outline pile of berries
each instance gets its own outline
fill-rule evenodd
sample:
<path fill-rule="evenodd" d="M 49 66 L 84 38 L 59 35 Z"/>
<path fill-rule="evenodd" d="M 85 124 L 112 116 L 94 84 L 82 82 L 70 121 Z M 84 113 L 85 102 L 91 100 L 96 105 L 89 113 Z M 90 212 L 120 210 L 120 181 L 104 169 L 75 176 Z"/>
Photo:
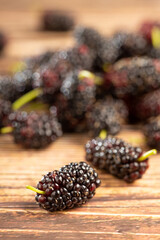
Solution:
<path fill-rule="evenodd" d="M 86 143 L 86 160 L 99 169 L 103 169 L 114 176 L 129 183 L 141 178 L 148 168 L 148 157 L 157 151 L 153 149 L 145 154 L 140 147 L 135 147 L 112 135 L 119 133 L 123 124 L 134 120 L 145 123 L 144 133 L 147 139 L 148 145 L 154 147 L 160 148 L 160 47 L 156 38 L 157 34 L 160 29 L 160 23 L 156 22 L 143 23 L 139 31 L 134 33 L 121 31 L 115 33 L 111 36 L 106 37 L 93 28 L 80 26 L 74 30 L 75 45 L 71 48 L 52 52 L 46 52 L 38 56 L 24 60 L 23 69 L 17 71 L 11 76 L 1 76 L 0 83 L 1 133 L 11 132 L 15 142 L 26 148 L 44 148 L 53 142 L 65 132 L 77 132 L 88 131 L 94 138 Z M 62 210 L 82 205 L 94 196 L 96 188 L 100 186 L 100 182 L 97 172 L 85 162 L 71 163 L 59 169 L 47 173 L 39 182 L 36 189 L 28 185 L 28 188 L 36 192 L 36 201 L 42 208 L 52 212 L 58 210 Z M 43 14 L 43 30 L 52 31 L 67 31 L 73 29 L 74 21 L 72 17 L 63 12 L 49 11 Z M 33 109 L 28 113 L 20 107 L 35 99 L 40 103 L 47 103 L 47 112 L 38 112 Z M 107 132 L 108 136 L 102 137 L 103 132 Z"/>

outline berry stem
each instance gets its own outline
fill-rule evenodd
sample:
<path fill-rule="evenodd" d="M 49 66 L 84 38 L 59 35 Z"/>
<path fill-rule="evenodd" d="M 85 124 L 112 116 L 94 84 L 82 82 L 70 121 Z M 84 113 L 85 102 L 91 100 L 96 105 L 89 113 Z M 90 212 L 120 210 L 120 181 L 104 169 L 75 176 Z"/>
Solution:
<path fill-rule="evenodd" d="M 15 110 L 17 110 L 21 107 L 27 103 L 31 101 L 42 94 L 43 92 L 42 88 L 37 88 L 35 89 L 34 89 L 29 92 L 25 94 L 14 102 L 12 105 L 12 109 Z"/>
<path fill-rule="evenodd" d="M 107 132 L 105 129 L 101 130 L 100 134 L 99 135 L 99 136 L 101 139 L 105 139 L 107 136 Z"/>
<path fill-rule="evenodd" d="M 146 160 L 149 156 L 157 154 L 157 150 L 156 149 L 152 149 L 152 150 L 145 152 L 142 156 L 138 158 L 138 161 L 142 161 Z"/>
<path fill-rule="evenodd" d="M 99 76 L 97 76 L 91 72 L 86 70 L 83 70 L 79 72 L 78 77 L 81 81 L 82 80 L 85 78 L 89 78 L 93 79 L 95 84 L 98 85 L 102 85 L 103 83 L 103 79 Z"/>
<path fill-rule="evenodd" d="M 152 44 L 154 48 L 160 48 L 160 29 L 158 27 L 154 27 L 152 30 L 151 35 Z"/>
<path fill-rule="evenodd" d="M 40 194 L 45 194 L 45 192 L 35 188 L 29 185 L 27 185 L 26 188 Z"/>
<path fill-rule="evenodd" d="M 3 134 L 11 133 L 13 131 L 13 127 L 9 126 L 5 127 L 4 127 L 0 129 L 0 133 Z"/>

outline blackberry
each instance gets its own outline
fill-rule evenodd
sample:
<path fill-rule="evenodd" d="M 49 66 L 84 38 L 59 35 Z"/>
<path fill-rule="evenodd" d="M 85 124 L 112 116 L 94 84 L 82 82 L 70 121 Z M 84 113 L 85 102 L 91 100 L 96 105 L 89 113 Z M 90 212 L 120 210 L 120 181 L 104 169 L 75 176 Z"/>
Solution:
<path fill-rule="evenodd" d="M 99 135 L 102 129 L 106 130 L 108 134 L 112 134 L 112 135 L 116 134 L 120 131 L 121 125 L 121 124 L 125 122 L 127 115 L 128 114 L 127 109 L 123 101 L 114 99 L 111 97 L 107 97 L 103 99 L 96 102 L 91 110 L 91 111 L 86 113 L 88 123 L 88 127 L 91 133 L 95 137 Z"/>
<path fill-rule="evenodd" d="M 69 100 L 71 108 L 73 108 L 75 115 L 75 116 L 79 117 L 84 116 L 85 112 L 87 112 L 92 106 L 95 101 L 96 85 L 95 87 L 94 79 L 91 77 L 84 77 L 83 79 L 79 79 L 79 78 L 76 71 L 75 73 L 71 72 L 73 73 L 68 74 L 66 78 L 63 83 L 62 88 L 61 86 L 61 91 L 68 100 Z"/>
<path fill-rule="evenodd" d="M 160 116 L 156 116 L 158 117 L 152 117 L 145 126 L 144 129 L 144 135 L 145 133 L 147 143 L 149 146 L 157 148 L 159 151 L 160 147 Z"/>
<path fill-rule="evenodd" d="M 63 167 L 59 170 L 55 170 L 44 175 L 37 185 L 37 189 L 27 185 L 27 188 L 36 192 L 37 192 L 35 198 L 41 208 L 51 212 L 56 211 L 74 208 L 75 207 L 79 207 L 86 203 L 90 199 L 95 195 L 96 188 L 100 186 L 101 181 L 99 180 L 97 172 L 88 164 L 84 162 L 78 163 L 71 163 Z"/>
<path fill-rule="evenodd" d="M 0 76 L 0 97 L 5 100 L 13 102 L 14 100 L 20 96 L 21 95 L 17 92 L 15 82 L 14 84 L 13 80 L 11 76 Z"/>
<path fill-rule="evenodd" d="M 136 33 L 118 32 L 114 34 L 112 38 L 113 45 L 117 48 L 119 54 L 118 58 L 130 57 L 133 56 L 139 56 L 144 55 L 148 52 L 149 48 L 148 43 L 145 38 L 141 35 Z"/>
<path fill-rule="evenodd" d="M 85 45 L 83 44 L 84 45 L 79 45 L 69 50 L 68 49 L 67 55 L 68 53 L 68 59 L 69 63 L 73 66 L 72 68 L 76 69 L 80 69 L 91 70 L 93 66 L 94 62 L 94 56 L 95 58 L 94 51 L 93 51 Z"/>
<path fill-rule="evenodd" d="M 8 125 L 8 121 L 9 123 L 8 118 L 9 114 L 13 111 L 12 110 L 11 102 L 1 99 L 0 100 L 0 128 L 1 128 Z"/>
<path fill-rule="evenodd" d="M 15 142 L 27 148 L 43 148 L 47 146 L 54 141 L 60 136 L 62 135 L 61 126 L 58 122 L 56 116 L 53 114 L 39 114 L 35 112 L 29 112 L 31 113 L 23 112 L 14 112 L 10 114 L 9 119 L 13 128 L 13 134 Z"/>
<path fill-rule="evenodd" d="M 151 117 L 155 116 L 160 115 L 160 89 L 159 89 L 157 90 L 156 90 L 146 94 L 143 96 L 137 99 L 136 100 L 133 105 L 134 113 L 137 117 L 138 119 L 145 120 Z"/>
<path fill-rule="evenodd" d="M 0 52 L 2 52 L 7 43 L 7 40 L 5 36 L 1 31 L 0 34 Z"/>
<path fill-rule="evenodd" d="M 36 69 L 43 65 L 46 65 L 54 55 L 56 53 L 52 51 L 47 51 L 43 53 L 36 56 L 31 57 L 26 59 L 25 62 L 25 63 L 27 67 L 27 68 L 35 70 Z"/>
<path fill-rule="evenodd" d="M 143 174 L 144 174 L 148 167 L 148 159 L 147 157 L 141 161 L 140 162 L 140 158 L 142 155 L 142 149 L 138 147 L 134 147 L 120 139 L 114 137 L 108 136 L 107 138 L 103 139 L 99 138 L 93 139 L 87 142 L 86 147 L 86 160 L 92 162 L 92 164 L 98 168 L 103 169 L 104 169 L 109 173 L 129 183 L 133 182 L 137 179 L 141 178 Z"/>
<path fill-rule="evenodd" d="M 101 45 L 103 41 L 103 37 L 102 36 L 98 31 L 93 28 L 89 27 L 85 27 L 81 26 L 75 29 L 74 36 L 78 44 L 83 45 L 83 44 L 87 46 L 92 49 L 97 51 Z"/>
<path fill-rule="evenodd" d="M 0 96 L 4 99 L 13 102 L 21 96 L 32 89 L 32 71 L 28 69 L 26 69 L 24 70 L 16 73 L 12 76 L 1 76 L 0 79 Z"/>
<path fill-rule="evenodd" d="M 58 116 L 58 118 L 62 125 L 63 131 L 68 132 L 74 132 L 72 131 L 80 132 L 86 129 L 85 113 L 90 110 L 92 106 L 95 101 L 96 89 L 94 82 L 94 81 L 95 80 L 90 77 L 86 77 L 80 80 L 78 75 L 80 71 L 76 71 L 72 72 L 69 72 L 63 82 L 61 88 L 61 92 L 56 94 L 53 103 L 57 108 Z"/>
<path fill-rule="evenodd" d="M 43 25 L 43 29 L 49 31 L 67 31 L 72 30 L 73 26 L 74 28 L 75 21 L 74 23 L 74 18 L 68 13 L 66 12 L 53 10 L 49 10 L 49 11 L 44 12 L 42 19 Z"/>
<path fill-rule="evenodd" d="M 155 27 L 160 29 L 160 22 L 156 21 L 147 21 L 143 23 L 142 23 L 140 27 L 139 31 L 146 39 L 150 44 L 152 41 L 152 31 L 154 27 L 155 29 Z"/>
<path fill-rule="evenodd" d="M 113 68 L 112 68 L 106 73 L 104 83 L 106 88 L 113 92 L 113 94 L 120 98 L 122 98 L 130 96 L 136 96 L 152 91 L 150 90 L 158 89 L 160 86 L 160 62 L 158 59 L 154 60 L 146 57 L 133 57 L 135 58 L 131 58 L 123 59 L 114 64 Z"/>
<path fill-rule="evenodd" d="M 139 34 L 127 33 L 123 32 L 119 32 L 114 34 L 111 38 L 107 39 L 104 38 L 101 45 L 98 50 L 97 55 L 97 57 L 94 64 L 100 67 L 105 66 L 105 64 L 114 63 L 119 59 L 121 58 L 134 56 L 138 56 L 146 54 L 148 51 L 148 44 L 146 40 Z"/>
<path fill-rule="evenodd" d="M 150 50 L 150 52 L 149 50 L 147 56 L 151 58 L 158 59 L 160 59 L 160 49 L 159 48 L 155 48 L 153 46 Z"/>
<path fill-rule="evenodd" d="M 76 117 L 74 112 L 72 108 L 71 110 L 70 103 L 64 95 L 60 93 L 56 93 L 55 96 L 53 103 L 54 105 L 52 106 L 56 106 L 57 110 L 57 115 L 58 119 L 60 122 L 62 126 L 63 132 L 81 132 L 85 130 L 86 128 L 86 122 L 84 118 L 78 118 Z"/>

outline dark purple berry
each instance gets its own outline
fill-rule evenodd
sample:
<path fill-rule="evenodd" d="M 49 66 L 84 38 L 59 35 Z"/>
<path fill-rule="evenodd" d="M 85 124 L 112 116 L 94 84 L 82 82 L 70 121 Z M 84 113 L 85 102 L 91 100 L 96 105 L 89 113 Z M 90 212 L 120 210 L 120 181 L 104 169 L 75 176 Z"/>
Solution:
<path fill-rule="evenodd" d="M 88 164 L 84 162 L 79 162 L 81 163 L 71 163 L 63 167 L 58 171 L 54 172 L 50 172 L 43 177 L 44 181 L 44 183 L 47 187 L 43 188 L 44 194 L 44 195 L 37 193 L 35 200 L 39 203 L 39 206 L 49 211 L 63 210 L 69 208 L 77 207 L 82 205 L 94 196 L 96 188 L 100 186 L 100 180 L 98 179 L 98 175 L 93 168 L 91 168 Z M 89 184 L 87 185 L 84 184 L 79 182 L 77 177 L 76 176 L 81 175 L 82 171 L 86 176 L 87 181 L 88 180 Z M 41 180 L 37 186 L 39 190 L 42 190 L 41 184 Z M 59 186 L 59 190 L 56 189 L 54 182 L 60 182 L 56 184 Z M 49 189 L 47 183 L 50 178 L 51 182 Z M 72 172 L 76 173 L 74 178 L 72 178 Z M 63 184 L 63 182 L 68 182 L 67 184 Z M 94 175 L 94 181 L 92 178 Z M 82 178 L 83 180 L 84 176 L 84 174 Z"/>

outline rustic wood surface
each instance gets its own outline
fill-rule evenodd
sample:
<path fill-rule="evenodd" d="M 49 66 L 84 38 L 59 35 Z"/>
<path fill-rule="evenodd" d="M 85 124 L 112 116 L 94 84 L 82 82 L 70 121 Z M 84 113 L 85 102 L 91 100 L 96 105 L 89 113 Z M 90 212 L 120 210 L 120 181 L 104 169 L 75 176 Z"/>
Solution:
<path fill-rule="evenodd" d="M 84 150 L 84 144 L 88 138 L 87 134 L 74 134 L 70 135 L 65 135 L 45 150 L 36 151 L 32 150 L 28 151 L 13 143 L 12 136 L 0 136 L 0 239 L 61 239 L 105 239 L 110 240 L 135 239 L 139 240 L 154 239 L 160 239 L 160 170 L 159 155 L 153 156 L 150 160 L 150 167 L 143 178 L 133 184 L 128 184 L 100 171 L 99 173 L 102 183 L 94 198 L 81 208 L 61 212 L 49 213 L 39 208 L 34 201 L 34 193 L 25 189 L 26 184 L 35 186 L 42 175 L 53 169 L 57 169 L 63 165 L 73 161 L 83 161 L 85 153 Z M 140 22 L 144 19 L 151 18 L 159 18 L 160 2 L 155 0 L 131 1 L 123 0 L 119 1 L 105 0 L 94 1 L 88 0 L 44 1 L 22 0 L 16 1 L 0 0 L 0 27 L 8 36 L 8 45 L 3 55 L 0 59 L 0 68 L 1 72 L 10 71 L 15 60 L 27 56 L 40 53 L 44 50 L 71 46 L 73 44 L 72 33 L 45 33 L 39 30 L 39 19 L 43 8 L 52 7 L 64 8 L 72 10 L 76 17 L 77 24 L 83 24 L 94 26 L 100 30 L 105 34 L 109 34 L 115 30 L 122 27 L 129 30 L 135 30 Z M 136 128 L 125 127 L 120 134 L 123 139 L 146 148 L 143 134 Z"/>

